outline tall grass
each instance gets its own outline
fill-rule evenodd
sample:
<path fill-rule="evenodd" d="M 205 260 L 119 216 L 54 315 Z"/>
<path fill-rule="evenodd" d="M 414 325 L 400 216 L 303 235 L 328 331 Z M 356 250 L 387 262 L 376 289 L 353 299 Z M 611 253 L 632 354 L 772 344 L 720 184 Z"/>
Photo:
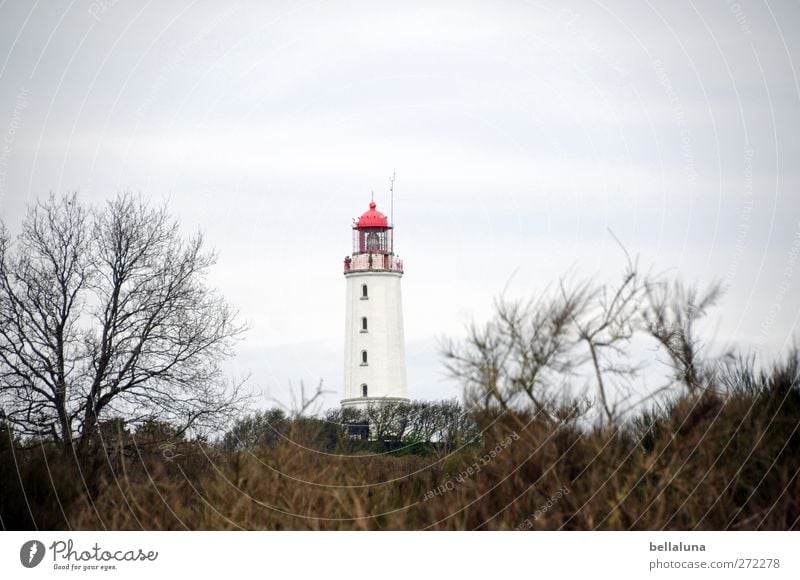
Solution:
<path fill-rule="evenodd" d="M 768 371 L 758 372 L 742 361 L 718 373 L 706 390 L 661 401 L 615 426 L 557 422 L 541 413 L 485 410 L 472 416 L 482 431 L 481 441 L 441 454 L 408 454 L 360 449 L 345 439 L 332 443 L 315 431 L 314 422 L 282 423 L 283 435 L 236 451 L 222 444 L 175 439 L 106 440 L 106 445 L 81 462 L 44 443 L 26 448 L 4 434 L 0 441 L 0 522 L 5 529 L 146 529 L 373 530 L 422 529 L 647 530 L 674 529 L 787 530 L 800 528 L 800 397 L 798 352 Z"/>

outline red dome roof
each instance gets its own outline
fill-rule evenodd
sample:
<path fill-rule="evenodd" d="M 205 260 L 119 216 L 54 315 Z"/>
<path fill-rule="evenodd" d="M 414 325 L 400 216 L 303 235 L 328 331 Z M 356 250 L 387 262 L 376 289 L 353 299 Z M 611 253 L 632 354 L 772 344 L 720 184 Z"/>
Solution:
<path fill-rule="evenodd" d="M 366 212 L 362 214 L 357 223 L 356 228 L 384 228 L 389 227 L 387 216 L 376 210 L 376 205 L 374 201 L 369 204 L 370 209 Z"/>

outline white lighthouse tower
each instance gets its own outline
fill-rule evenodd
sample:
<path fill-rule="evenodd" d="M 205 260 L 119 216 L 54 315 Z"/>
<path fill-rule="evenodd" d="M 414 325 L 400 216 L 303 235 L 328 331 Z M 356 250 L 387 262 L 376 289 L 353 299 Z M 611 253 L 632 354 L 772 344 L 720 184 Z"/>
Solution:
<path fill-rule="evenodd" d="M 341 403 L 342 407 L 362 407 L 379 402 L 408 402 L 407 393 L 401 287 L 403 264 L 393 253 L 393 228 L 385 215 L 378 211 L 374 200 L 353 226 L 353 255 L 345 258 L 344 273 L 346 280 L 346 315 L 344 393 Z"/>

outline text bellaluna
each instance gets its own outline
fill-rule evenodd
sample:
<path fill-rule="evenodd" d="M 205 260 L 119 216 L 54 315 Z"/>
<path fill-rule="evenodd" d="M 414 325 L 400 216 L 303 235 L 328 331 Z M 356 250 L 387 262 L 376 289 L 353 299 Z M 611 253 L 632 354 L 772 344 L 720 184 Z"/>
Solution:
<path fill-rule="evenodd" d="M 706 551 L 706 548 L 704 544 L 686 544 L 682 542 L 675 543 L 667 542 L 656 544 L 650 541 L 650 551 L 682 552 L 693 551 Z"/>

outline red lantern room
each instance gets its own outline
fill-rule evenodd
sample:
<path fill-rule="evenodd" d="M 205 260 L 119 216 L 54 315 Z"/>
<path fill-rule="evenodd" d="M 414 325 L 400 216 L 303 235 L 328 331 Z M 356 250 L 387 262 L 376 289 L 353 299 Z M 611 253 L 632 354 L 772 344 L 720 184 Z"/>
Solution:
<path fill-rule="evenodd" d="M 345 260 L 344 268 L 345 272 L 372 270 L 403 272 L 401 261 L 394 258 L 393 247 L 393 226 L 389 225 L 388 217 L 376 209 L 376 204 L 373 200 L 369 205 L 369 210 L 362 214 L 353 227 L 353 250 L 352 257 L 348 256 Z"/>
<path fill-rule="evenodd" d="M 366 253 L 371 253 L 392 254 L 392 249 L 391 237 L 392 228 L 389 224 L 386 216 L 377 210 L 374 201 L 369 204 L 370 209 L 361 216 L 354 227 L 354 237 L 353 254 Z"/>

